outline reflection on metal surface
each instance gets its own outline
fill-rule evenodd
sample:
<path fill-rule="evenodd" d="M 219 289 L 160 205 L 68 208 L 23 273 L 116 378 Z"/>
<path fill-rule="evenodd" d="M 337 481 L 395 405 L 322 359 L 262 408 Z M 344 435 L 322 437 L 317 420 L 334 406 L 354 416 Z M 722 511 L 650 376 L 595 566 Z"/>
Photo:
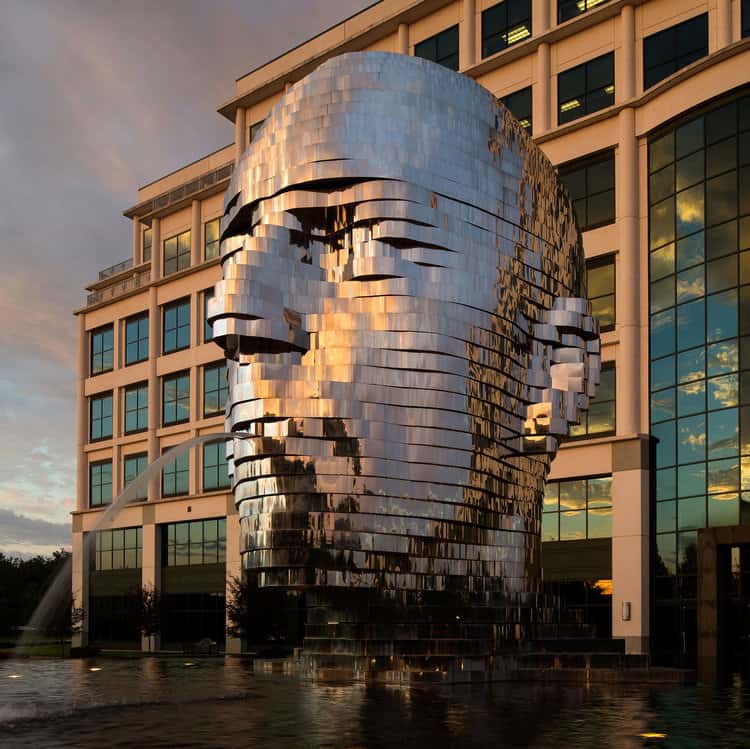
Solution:
<path fill-rule="evenodd" d="M 382 53 L 353 53 L 330 60 L 289 90 L 271 112 L 232 175 L 221 227 L 223 276 L 208 307 L 215 340 L 228 354 L 227 430 L 252 434 L 229 448 L 234 494 L 241 518 L 243 565 L 261 584 L 307 592 L 306 650 L 325 663 L 326 653 L 408 660 L 428 656 L 486 656 L 531 633 L 547 612 L 540 590 L 540 525 L 544 480 L 559 442 L 586 409 L 600 370 L 598 329 L 583 294 L 583 254 L 571 204 L 550 163 L 499 101 L 471 80 L 425 60 Z"/>

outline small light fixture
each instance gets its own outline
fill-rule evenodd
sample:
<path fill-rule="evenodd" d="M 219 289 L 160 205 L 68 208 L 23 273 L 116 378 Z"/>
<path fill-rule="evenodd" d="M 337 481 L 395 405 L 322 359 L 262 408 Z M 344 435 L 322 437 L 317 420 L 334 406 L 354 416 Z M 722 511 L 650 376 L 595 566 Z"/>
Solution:
<path fill-rule="evenodd" d="M 102 668 L 100 667 L 90 667 L 89 670 L 91 672 L 98 672 L 102 670 Z"/>
<path fill-rule="evenodd" d="M 7 678 L 14 679 L 18 679 L 23 677 L 19 674 L 11 674 L 7 676 L 9 677 Z"/>
<path fill-rule="evenodd" d="M 631 621 L 631 602 L 625 600 L 622 604 L 622 621 Z"/>

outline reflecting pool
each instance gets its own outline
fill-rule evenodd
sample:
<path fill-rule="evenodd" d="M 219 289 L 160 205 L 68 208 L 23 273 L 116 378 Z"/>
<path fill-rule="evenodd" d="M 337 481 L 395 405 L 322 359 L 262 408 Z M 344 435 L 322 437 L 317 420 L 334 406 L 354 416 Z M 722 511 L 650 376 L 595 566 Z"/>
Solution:
<path fill-rule="evenodd" d="M 325 684 L 305 682 L 293 676 L 254 672 L 251 662 L 238 659 L 191 660 L 174 658 L 101 659 L 89 660 L 45 660 L 7 661 L 0 664 L 0 747 L 43 749 L 47 747 L 320 747 L 597 747 L 750 747 L 750 691 L 738 682 L 721 692 L 696 687 L 649 688 L 501 683 L 488 686 L 403 689 L 353 684 Z"/>

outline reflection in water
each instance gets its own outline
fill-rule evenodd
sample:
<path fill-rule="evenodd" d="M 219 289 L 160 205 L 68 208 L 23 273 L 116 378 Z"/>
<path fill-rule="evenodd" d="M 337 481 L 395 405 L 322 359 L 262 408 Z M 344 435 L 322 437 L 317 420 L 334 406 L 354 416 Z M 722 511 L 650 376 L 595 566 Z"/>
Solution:
<path fill-rule="evenodd" d="M 134 660 L 35 660 L 0 667 L 0 745 L 15 747 L 155 747 L 322 746 L 341 747 L 440 746 L 473 747 L 496 746 L 615 748 L 643 747 L 646 734 L 666 734 L 671 746 L 738 747 L 750 743 L 750 693 L 738 682 L 722 692 L 697 688 L 647 689 L 590 686 L 501 683 L 480 687 L 444 687 L 403 689 L 359 684 L 325 684 L 300 681 L 295 677 L 254 672 L 250 661 L 235 658 L 199 660 L 187 667 L 180 659 L 147 658 Z"/>

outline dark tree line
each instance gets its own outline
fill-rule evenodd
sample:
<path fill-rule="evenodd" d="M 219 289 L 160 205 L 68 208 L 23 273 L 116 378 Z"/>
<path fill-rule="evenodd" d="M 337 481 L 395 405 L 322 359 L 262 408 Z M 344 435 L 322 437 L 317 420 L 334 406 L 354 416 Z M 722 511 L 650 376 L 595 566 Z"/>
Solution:
<path fill-rule="evenodd" d="M 55 552 L 49 557 L 39 555 L 26 560 L 7 556 L 0 551 L 0 638 L 8 638 L 18 633 L 18 628 L 26 625 L 54 579 L 69 561 L 71 553 L 61 550 Z M 63 635 L 69 633 L 77 622 L 71 620 L 81 617 L 77 610 L 71 615 L 73 604 L 71 594 L 71 581 L 64 587 L 68 594 L 61 597 L 65 600 L 55 601 L 50 616 L 45 621 L 45 634 Z"/>

